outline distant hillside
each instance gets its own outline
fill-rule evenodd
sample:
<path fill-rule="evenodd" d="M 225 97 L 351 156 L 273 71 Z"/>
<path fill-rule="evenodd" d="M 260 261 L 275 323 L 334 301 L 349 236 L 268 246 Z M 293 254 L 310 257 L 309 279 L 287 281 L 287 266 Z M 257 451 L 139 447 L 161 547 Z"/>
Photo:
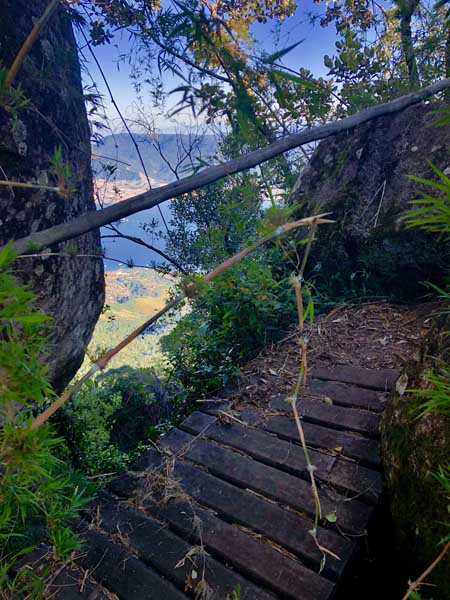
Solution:
<path fill-rule="evenodd" d="M 106 350 L 111 348 L 163 306 L 167 300 L 170 290 L 177 281 L 168 276 L 164 276 L 151 269 L 122 269 L 106 274 L 106 294 L 105 305 L 106 309 L 99 319 L 89 346 L 89 354 L 98 356 Z M 114 358 L 111 364 L 112 368 L 128 365 L 135 367 L 145 367 L 154 366 L 164 361 L 159 346 L 159 339 L 162 334 L 168 333 L 173 325 L 169 320 L 160 322 L 138 338 Z M 90 363 L 87 358 L 79 374 L 84 373 Z"/>
<path fill-rule="evenodd" d="M 100 173 L 102 163 L 115 164 L 113 159 L 117 158 L 131 165 L 129 166 L 117 162 L 116 179 L 134 182 L 138 182 L 142 179 L 143 171 L 142 166 L 132 140 L 128 134 L 124 133 L 107 136 L 103 139 L 103 143 L 94 145 L 92 150 L 94 156 L 93 165 L 94 173 Z M 137 143 L 147 170 L 149 177 L 162 183 L 168 182 L 174 179 L 174 175 L 154 144 L 153 140 L 147 135 L 134 132 L 133 136 Z M 158 139 L 164 157 L 171 164 L 176 165 L 185 154 L 184 148 L 189 148 L 190 140 L 190 135 L 164 134 L 159 134 Z M 215 153 L 217 148 L 214 136 L 206 136 L 195 143 L 192 153 L 195 162 L 201 160 L 206 160 Z M 190 161 L 183 160 L 181 169 L 190 167 Z M 109 157 L 111 161 L 101 158 L 96 158 L 96 154 Z"/>

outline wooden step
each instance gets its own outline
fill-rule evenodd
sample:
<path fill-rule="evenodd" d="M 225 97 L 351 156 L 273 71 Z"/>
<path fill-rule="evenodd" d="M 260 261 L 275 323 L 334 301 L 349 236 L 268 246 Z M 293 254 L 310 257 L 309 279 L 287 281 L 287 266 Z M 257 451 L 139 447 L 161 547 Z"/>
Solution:
<path fill-rule="evenodd" d="M 334 405 L 357 408 L 375 412 L 381 412 L 384 410 L 387 394 L 382 392 L 343 383 L 334 381 L 329 381 L 317 379 L 310 379 L 308 383 L 306 392 L 324 398 L 330 398 Z"/>
<path fill-rule="evenodd" d="M 400 370 L 394 369 L 382 369 L 378 370 L 346 365 L 338 365 L 334 366 L 320 366 L 314 367 L 311 371 L 311 377 L 319 379 L 346 383 L 355 385 L 384 392 L 392 389 L 400 375 Z"/>
<path fill-rule="evenodd" d="M 109 487 L 121 500 L 112 496 L 100 500 L 92 517 L 92 528 L 87 530 L 88 552 L 81 558 L 84 569 L 95 564 L 95 579 L 124 600 L 193 598 L 203 576 L 213 600 L 228 600 L 238 588 L 241 600 L 330 600 L 368 528 L 383 486 L 380 470 L 379 421 L 388 394 L 400 372 L 392 370 L 372 370 L 342 365 L 314 368 L 304 395 L 297 403 L 320 497 L 323 517 L 316 530 L 317 541 L 313 538 L 315 505 L 305 456 L 291 408 L 282 395 L 274 396 L 262 406 L 234 410 L 229 400 L 201 402 L 198 409 L 159 441 L 162 451 L 150 450 L 133 465 L 133 471 L 116 478 Z"/>
<path fill-rule="evenodd" d="M 260 588 L 207 554 L 200 546 L 194 546 L 168 529 L 148 514 L 112 502 L 99 502 L 94 508 L 93 514 L 101 529 L 111 535 L 124 539 L 129 549 L 143 561 L 190 595 L 200 594 L 206 581 L 208 591 L 215 600 L 222 600 L 239 588 L 241 598 L 247 600 L 257 598 L 261 600 L 274 600 L 274 596 Z"/>
<path fill-rule="evenodd" d="M 338 406 L 316 399 L 300 398 L 297 402 L 298 412 L 305 422 L 315 423 L 333 429 L 352 431 L 371 437 L 379 437 L 379 431 L 380 415 L 363 410 Z M 271 401 L 270 406 L 274 410 L 279 411 L 292 417 L 292 408 L 285 396 L 278 396 Z"/>
<path fill-rule="evenodd" d="M 255 491 L 270 499 L 289 506 L 314 518 L 315 505 L 310 483 L 255 460 L 249 457 L 198 438 L 178 429 L 173 429 L 163 440 L 162 445 L 203 467 L 207 468 L 210 473 L 242 488 Z M 370 507 L 356 500 L 351 502 L 335 494 L 335 499 L 331 499 L 324 490 L 319 490 L 323 515 L 334 513 L 337 517 L 339 526 L 343 531 L 361 535 L 366 529 L 371 513 Z"/>
<path fill-rule="evenodd" d="M 309 482 L 309 476 L 306 470 L 306 462 L 303 450 L 297 443 L 283 440 L 268 432 L 244 426 L 234 421 L 225 424 L 212 415 L 196 411 L 181 423 L 180 428 L 194 435 L 202 434 L 206 438 L 242 451 L 255 458 L 267 464 L 286 472 L 300 476 Z M 332 485 L 342 494 L 346 496 L 357 496 L 362 500 L 374 504 L 381 493 L 382 485 L 381 473 L 359 465 L 355 461 L 344 460 L 338 456 L 334 456 L 310 449 L 310 458 L 316 468 L 315 475 L 319 480 Z"/>
<path fill-rule="evenodd" d="M 311 423 L 304 422 L 303 427 L 308 446 L 351 458 L 366 466 L 379 468 L 381 463 L 379 445 L 377 441 L 351 432 L 337 430 Z M 295 422 L 293 418 L 282 415 L 270 416 L 266 417 L 254 410 L 245 410 L 240 416 L 241 420 L 264 430 L 275 433 L 284 439 L 291 440 L 298 442 L 299 436 Z"/>
<path fill-rule="evenodd" d="M 43 577 L 45 588 L 46 597 L 55 600 L 110 600 L 111 596 L 96 582 L 92 581 L 87 572 L 77 566 L 75 561 L 68 561 L 64 563 L 54 563 L 54 550 L 44 544 L 22 557 L 12 568 L 12 575 L 16 575 L 23 570 L 30 571 L 35 576 Z"/>
<path fill-rule="evenodd" d="M 318 571 L 323 557 L 309 532 L 312 528 L 312 521 L 299 513 L 283 508 L 259 495 L 232 485 L 182 461 L 176 460 L 173 470 L 173 475 L 180 483 L 184 491 L 204 506 L 216 511 L 222 519 L 248 527 L 270 539 L 294 554 L 308 567 Z M 336 580 L 341 574 L 354 550 L 354 543 L 345 539 L 338 534 L 330 530 L 319 528 L 318 535 L 321 544 L 339 556 L 339 561 L 328 556 L 323 573 L 326 577 Z M 116 494 L 128 496 L 139 494 L 139 489 L 145 489 L 145 482 L 126 474 L 111 483 L 112 489 Z M 161 467 L 161 458 L 156 451 L 149 451 L 145 456 L 148 470 Z"/>
<path fill-rule="evenodd" d="M 267 587 L 274 592 L 292 600 L 325 600 L 330 596 L 334 587 L 333 583 L 306 567 L 298 560 L 259 535 L 257 536 L 235 524 L 224 521 L 211 511 L 203 508 L 191 500 L 187 502 L 180 501 L 150 505 L 149 511 L 163 521 L 167 522 L 175 531 L 188 537 L 195 543 L 203 543 L 210 552 L 234 567 L 244 575 Z"/>
<path fill-rule="evenodd" d="M 114 542 L 104 534 L 87 528 L 83 533 L 83 538 L 85 542 L 85 550 L 77 561 L 83 568 L 88 569 L 97 580 L 109 590 L 119 596 L 121 600 L 185 600 L 189 597 L 168 581 L 159 573 L 138 559 L 125 547 Z"/>

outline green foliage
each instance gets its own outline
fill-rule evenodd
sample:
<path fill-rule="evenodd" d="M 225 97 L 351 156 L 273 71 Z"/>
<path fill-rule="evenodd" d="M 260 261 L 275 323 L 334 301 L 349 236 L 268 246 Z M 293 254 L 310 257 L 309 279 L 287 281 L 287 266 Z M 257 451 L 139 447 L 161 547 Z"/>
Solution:
<path fill-rule="evenodd" d="M 444 244 L 448 241 L 450 232 L 450 178 L 431 163 L 433 171 L 437 177 L 438 181 L 415 177 L 411 178 L 429 188 L 437 195 L 427 195 L 411 202 L 417 207 L 407 212 L 404 218 L 410 227 L 418 227 L 437 234 Z M 434 359 L 438 366 L 424 376 L 425 389 L 419 389 L 411 390 L 413 403 L 412 413 L 418 419 L 431 415 L 442 416 L 440 421 L 444 429 L 450 416 L 450 367 L 446 358 L 444 348 L 444 355 L 440 360 Z M 430 489 L 430 493 L 425 498 L 427 503 L 438 501 L 440 513 L 444 505 L 444 515 L 437 523 L 433 521 L 426 523 L 430 531 L 444 530 L 444 535 L 440 534 L 438 547 L 450 541 L 450 482 L 450 465 L 448 461 L 448 444 L 443 441 L 443 450 L 447 452 L 442 461 L 438 461 L 438 472 L 433 474 L 435 479 L 441 486 L 440 490 Z M 448 556 L 442 561 L 447 564 L 447 577 L 444 573 L 445 566 L 439 565 L 441 573 L 435 592 L 439 597 L 444 597 L 445 593 L 444 587 L 448 587 Z M 445 290 L 429 284 L 430 288 L 443 300 L 446 305 L 443 313 L 450 313 L 450 285 Z M 429 542 L 428 537 L 436 544 L 436 535 L 429 536 L 428 530 L 421 534 L 421 542 Z M 439 112 L 445 114 L 437 124 L 442 125 L 448 124 L 448 109 Z M 410 596 L 420 600 L 422 596 L 415 592 Z M 429 460 L 432 455 L 430 450 L 423 454 Z M 442 490 L 445 498 L 440 498 Z M 432 578 L 437 576 L 433 571 Z M 423 512 L 428 515 L 430 510 Z"/>
<path fill-rule="evenodd" d="M 16 87 L 9 85 L 7 81 L 8 69 L 0 67 L 0 107 L 12 114 L 14 118 L 17 118 L 18 111 L 26 106 L 31 101 L 26 98 L 20 84 Z"/>
<path fill-rule="evenodd" d="M 55 557 L 63 558 L 79 547 L 79 540 L 69 527 L 70 520 L 74 518 L 86 500 L 86 486 L 77 474 L 57 456 L 65 453 L 62 440 L 56 437 L 50 426 L 46 425 L 36 430 L 31 430 L 32 411 L 54 396 L 46 377 L 46 369 L 40 363 L 39 358 L 45 349 L 44 327 L 48 319 L 35 308 L 33 294 L 26 288 L 17 283 L 10 267 L 15 255 L 8 246 L 0 254 L 0 362 L 1 366 L 0 397 L 0 590 L 16 591 L 33 589 L 37 594 L 38 582 L 32 578 L 25 581 L 20 576 L 10 581 L 8 572 L 13 563 L 36 544 L 45 541 L 53 545 Z"/>
<path fill-rule="evenodd" d="M 231 593 L 231 594 L 227 596 L 227 600 L 240 600 L 241 598 L 241 585 L 238 583 Z"/>
<path fill-rule="evenodd" d="M 47 368 L 39 361 L 39 354 L 42 350 L 45 337 L 45 332 L 44 328 L 48 318 L 34 307 L 32 292 L 26 288 L 18 285 L 9 267 L 14 257 L 12 250 L 7 246 L 0 254 L 0 399 L 0 414 L 15 404 L 27 405 L 31 398 L 34 404 L 41 404 L 54 394 L 47 380 Z"/>
<path fill-rule="evenodd" d="M 436 167 L 430 164 L 439 181 L 431 180 L 413 176 L 411 178 L 438 193 L 437 196 L 426 195 L 411 202 L 416 208 L 406 212 L 404 218 L 409 227 L 418 227 L 438 234 L 445 242 L 450 236 L 450 178 Z M 450 367 L 444 363 L 440 366 L 439 370 L 427 374 L 424 382 L 430 386 L 426 389 L 411 390 L 419 401 L 419 405 L 414 407 L 413 412 L 419 417 L 430 414 L 450 415 Z M 450 289 L 443 289 L 429 284 L 432 290 L 443 300 L 448 303 L 450 296 Z"/>
<path fill-rule="evenodd" d="M 438 372 L 432 372 L 427 374 L 424 381 L 430 386 L 426 389 L 421 389 L 411 390 L 417 397 L 420 401 L 419 405 L 413 409 L 413 413 L 419 418 L 427 414 L 433 414 L 450 415 L 450 367 L 443 365 Z"/>
<path fill-rule="evenodd" d="M 74 187 L 73 176 L 69 164 L 64 161 L 62 148 L 59 146 L 55 148 L 53 155 L 50 160 L 51 164 L 51 171 L 57 179 L 57 183 L 60 191 L 59 193 L 64 197 L 67 197 L 70 193 L 74 191 Z"/>
<path fill-rule="evenodd" d="M 404 217 L 407 223 L 411 227 L 420 227 L 425 230 L 437 233 L 444 237 L 450 237 L 450 178 L 435 166 L 431 164 L 432 169 L 440 181 L 435 181 L 411 175 L 411 179 L 426 186 L 439 193 L 439 196 L 426 195 L 411 202 L 411 204 L 420 206 L 407 212 Z"/>
<path fill-rule="evenodd" d="M 259 216 L 261 197 L 260 185 L 253 175 L 244 174 L 221 181 L 182 197 L 174 199 L 171 204 L 172 210 L 171 228 L 166 248 L 169 254 L 188 271 L 199 268 L 209 270 L 238 251 L 242 244 L 255 234 L 256 222 Z"/>
<path fill-rule="evenodd" d="M 275 280 L 270 267 L 255 260 L 245 260 L 213 280 L 205 294 L 193 301 L 191 312 L 180 320 L 172 332 L 162 339 L 162 347 L 167 354 L 174 369 L 174 374 L 192 395 L 204 396 L 232 382 L 238 373 L 237 367 L 251 358 L 268 342 L 279 337 L 295 317 L 295 299 L 289 279 Z"/>
<path fill-rule="evenodd" d="M 76 517 L 79 510 L 87 500 L 85 486 L 76 474 L 62 461 L 55 455 L 62 447 L 62 439 L 56 438 L 50 426 L 45 426 L 35 431 L 30 431 L 27 426 L 28 422 L 7 423 L 3 426 L 0 436 L 2 466 L 4 470 L 0 486 L 1 511 L 0 516 L 0 545 L 2 549 L 1 560 L 7 560 L 21 552 L 25 548 L 29 549 L 36 543 L 46 540 L 52 545 L 58 558 L 63 558 L 79 547 L 79 539 L 68 527 L 69 522 Z"/>
<path fill-rule="evenodd" d="M 67 405 L 62 408 L 59 418 L 59 426 L 68 443 L 74 464 L 85 473 L 95 476 L 123 471 L 145 448 L 149 442 L 154 442 L 180 418 L 181 407 L 174 399 L 176 388 L 173 384 L 164 384 L 158 377 L 153 369 L 134 369 L 127 366 L 109 371 L 93 380 L 88 381 Z"/>

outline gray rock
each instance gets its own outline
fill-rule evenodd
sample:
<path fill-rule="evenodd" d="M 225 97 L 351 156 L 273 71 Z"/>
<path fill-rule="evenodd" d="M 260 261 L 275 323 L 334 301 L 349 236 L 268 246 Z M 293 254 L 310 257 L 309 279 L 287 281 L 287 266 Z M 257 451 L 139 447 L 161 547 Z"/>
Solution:
<path fill-rule="evenodd" d="M 83 98 L 75 41 L 68 15 L 60 8 L 43 31 L 24 63 L 17 79 L 30 103 L 16 111 L 11 107 L 0 106 L 0 175 L 2 179 L 58 184 L 51 166 L 51 159 L 57 147 L 61 147 L 64 161 L 69 164 L 74 190 L 67 198 L 39 190 L 26 190 L 2 187 L 0 191 L 0 245 L 33 232 L 67 221 L 95 207 L 93 200 L 89 128 Z M 103 263 L 101 258 L 53 257 L 47 259 L 25 258 L 17 261 L 17 276 L 35 289 L 41 306 L 53 319 L 53 328 L 48 347 L 48 361 L 52 381 L 57 390 L 61 390 L 70 380 L 82 362 L 85 347 L 89 341 L 104 301 Z M 45 10 L 49 0 L 4 0 L 0 5 L 0 55 L 4 66 L 10 66 L 35 21 Z M 100 249 L 99 232 L 93 232 L 76 239 L 79 254 L 97 254 Z M 65 243 L 49 248 L 53 252 L 64 252 Z"/>
<path fill-rule="evenodd" d="M 345 133 L 320 143 L 300 181 L 295 201 L 299 203 L 301 216 L 331 211 L 337 224 L 322 226 L 309 263 L 310 273 L 315 276 L 317 284 L 334 298 L 365 294 L 395 298 L 411 298 L 426 293 L 421 281 L 441 282 L 450 264 L 449 245 L 418 229 L 407 229 L 401 217 L 410 206 L 408 202 L 433 191 L 407 177 L 413 175 L 434 179 L 429 160 L 442 170 L 448 167 L 450 136 L 450 127 L 435 127 L 430 125 L 437 118 L 431 113 L 438 105 L 418 105 L 395 115 L 383 117 L 358 127 L 353 133 Z"/>

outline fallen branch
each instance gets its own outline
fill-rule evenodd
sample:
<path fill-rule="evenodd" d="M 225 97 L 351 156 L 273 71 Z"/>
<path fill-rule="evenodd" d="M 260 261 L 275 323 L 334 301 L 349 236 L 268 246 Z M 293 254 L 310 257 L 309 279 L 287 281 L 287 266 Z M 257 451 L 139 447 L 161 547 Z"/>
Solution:
<path fill-rule="evenodd" d="M 396 99 L 364 110 L 349 117 L 305 130 L 299 133 L 284 137 L 263 148 L 224 163 L 206 169 L 197 174 L 171 183 L 161 187 L 138 195 L 100 210 L 87 212 L 69 222 L 60 224 L 45 230 L 33 233 L 13 242 L 13 248 L 19 254 L 34 252 L 60 242 L 68 240 L 146 209 L 154 207 L 163 202 L 208 185 L 229 175 L 247 170 L 297 147 L 347 131 L 361 124 L 382 116 L 398 112 L 412 105 L 420 102 L 438 93 L 450 88 L 450 77 L 415 92 L 403 96 Z"/>
<path fill-rule="evenodd" d="M 35 430 L 44 424 L 81 386 L 97 372 L 106 368 L 111 359 L 165 314 L 180 304 L 189 295 L 189 286 L 186 291 L 178 295 L 155 314 L 143 323 L 116 346 L 97 360 L 83 377 L 67 390 L 32 422 L 31 429 Z M 326 213 L 302 219 L 298 221 L 282 225 L 253 244 L 227 260 L 205 276 L 204 280 L 208 282 L 219 275 L 269 241 L 274 240 L 297 228 L 304 226 L 314 226 L 325 223 L 333 223 L 334 221 L 325 218 L 330 213 Z"/>

